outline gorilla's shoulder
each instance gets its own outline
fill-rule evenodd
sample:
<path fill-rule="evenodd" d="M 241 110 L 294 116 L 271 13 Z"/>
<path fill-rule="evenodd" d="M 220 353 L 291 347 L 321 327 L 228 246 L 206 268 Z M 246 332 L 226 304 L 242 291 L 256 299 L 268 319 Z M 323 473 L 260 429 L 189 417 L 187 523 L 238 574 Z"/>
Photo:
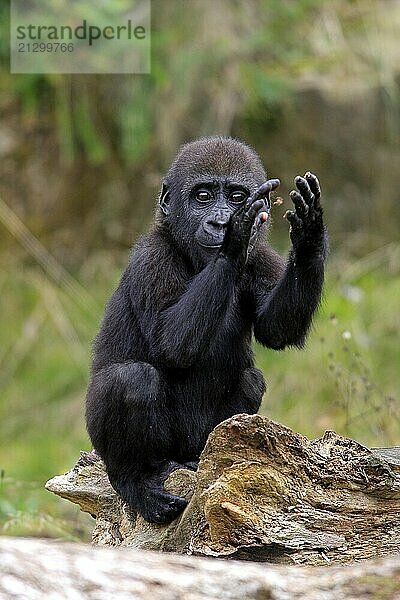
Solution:
<path fill-rule="evenodd" d="M 151 230 L 150 232 L 140 237 L 137 241 L 131 252 L 130 260 L 125 273 L 125 279 L 129 280 L 130 284 L 139 285 L 142 290 L 157 295 L 158 293 L 162 296 L 168 296 L 177 290 L 182 291 L 187 281 L 186 268 L 182 259 L 171 241 L 163 233 L 156 230 Z"/>
<path fill-rule="evenodd" d="M 155 265 L 165 261 L 172 252 L 169 241 L 166 237 L 156 230 L 152 230 L 138 238 L 130 253 L 130 264 L 134 265 L 138 263 L 142 265 Z"/>

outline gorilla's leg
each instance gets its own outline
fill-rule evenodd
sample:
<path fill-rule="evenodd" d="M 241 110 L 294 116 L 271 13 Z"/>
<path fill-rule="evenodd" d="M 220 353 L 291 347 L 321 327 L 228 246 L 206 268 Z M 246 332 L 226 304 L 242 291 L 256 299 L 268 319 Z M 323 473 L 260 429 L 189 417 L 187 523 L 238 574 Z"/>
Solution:
<path fill-rule="evenodd" d="M 123 500 L 150 522 L 164 523 L 173 520 L 182 511 L 186 504 L 185 500 L 166 492 L 163 487 L 164 481 L 173 470 L 184 467 L 178 463 L 168 460 L 172 445 L 171 430 L 161 375 L 154 367 L 146 363 L 129 361 L 124 363 L 113 364 L 94 374 L 88 391 L 87 404 L 87 426 L 94 446 L 105 462 L 110 482 Z"/>
<path fill-rule="evenodd" d="M 253 414 L 257 413 L 261 403 L 264 392 L 265 393 L 266 387 L 263 375 L 261 371 L 254 367 L 250 367 L 243 370 L 240 377 L 237 387 L 229 399 L 227 405 L 227 410 L 230 412 L 224 418 L 241 413 Z"/>

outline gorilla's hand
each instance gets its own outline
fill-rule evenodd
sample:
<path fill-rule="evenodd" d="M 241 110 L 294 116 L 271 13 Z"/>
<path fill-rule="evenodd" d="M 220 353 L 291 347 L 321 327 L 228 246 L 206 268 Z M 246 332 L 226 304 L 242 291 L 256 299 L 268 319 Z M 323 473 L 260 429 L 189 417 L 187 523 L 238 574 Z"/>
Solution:
<path fill-rule="evenodd" d="M 270 205 L 269 194 L 280 185 L 279 179 L 271 179 L 260 186 L 247 200 L 243 207 L 234 213 L 230 220 L 221 250 L 221 254 L 243 266 L 246 262 L 249 253 L 255 245 L 258 233 L 263 223 L 267 221 L 270 210 Z"/>
<path fill-rule="evenodd" d="M 286 211 L 285 218 L 290 222 L 290 236 L 295 254 L 299 258 L 320 253 L 325 254 L 326 250 L 325 230 L 323 220 L 323 212 L 320 201 L 321 193 L 319 182 L 316 176 L 310 172 L 306 172 L 304 177 L 298 176 L 294 180 L 298 191 L 294 190 L 290 193 L 291 198 L 295 207 L 295 211 Z"/>

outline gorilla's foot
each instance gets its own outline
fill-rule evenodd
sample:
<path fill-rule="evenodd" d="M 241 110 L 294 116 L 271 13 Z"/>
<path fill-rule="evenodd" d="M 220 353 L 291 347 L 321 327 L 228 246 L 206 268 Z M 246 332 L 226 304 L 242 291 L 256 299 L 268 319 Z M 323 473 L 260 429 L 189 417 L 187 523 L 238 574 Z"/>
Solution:
<path fill-rule="evenodd" d="M 138 512 L 144 519 L 150 523 L 163 524 L 169 523 L 178 517 L 187 505 L 187 501 L 184 499 L 161 490 L 153 491 L 141 499 L 137 508 Z"/>
<path fill-rule="evenodd" d="M 120 474 L 115 477 L 109 477 L 110 483 L 121 498 L 125 502 L 135 511 L 150 523 L 162 524 L 166 524 L 177 518 L 187 505 L 187 501 L 183 498 L 172 494 L 164 490 L 163 483 L 170 473 L 179 468 L 188 468 L 183 465 L 172 461 L 166 464 L 161 473 L 154 474 L 145 476 L 144 474 L 121 478 Z"/>

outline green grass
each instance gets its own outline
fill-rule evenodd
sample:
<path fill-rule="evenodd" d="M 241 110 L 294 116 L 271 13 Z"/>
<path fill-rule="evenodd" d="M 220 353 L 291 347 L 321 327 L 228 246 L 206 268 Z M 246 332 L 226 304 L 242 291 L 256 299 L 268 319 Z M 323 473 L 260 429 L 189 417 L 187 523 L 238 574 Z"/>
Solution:
<path fill-rule="evenodd" d="M 43 490 L 45 480 L 69 469 L 76 461 L 79 450 L 91 448 L 84 428 L 83 407 L 90 356 L 90 342 L 96 331 L 104 303 L 118 280 L 125 257 L 119 261 L 98 254 L 85 262 L 77 278 L 93 297 L 93 302 L 79 304 L 68 289 L 54 283 L 35 265 L 21 267 L 21 260 L 4 255 L 0 267 L 0 289 L 3 301 L 0 320 L 0 532 L 18 535 L 43 535 L 73 539 L 88 539 L 91 522 L 70 504 Z M 291 350 L 280 353 L 256 347 L 257 362 L 267 378 L 268 388 L 261 412 L 308 436 L 315 437 L 330 429 L 355 438 L 369 446 L 399 445 L 399 429 L 400 351 L 399 347 L 400 321 L 399 305 L 400 289 L 397 261 L 389 261 L 388 253 L 398 249 L 385 248 L 373 262 L 345 263 L 338 258 L 330 264 L 324 301 L 305 351 Z"/>

